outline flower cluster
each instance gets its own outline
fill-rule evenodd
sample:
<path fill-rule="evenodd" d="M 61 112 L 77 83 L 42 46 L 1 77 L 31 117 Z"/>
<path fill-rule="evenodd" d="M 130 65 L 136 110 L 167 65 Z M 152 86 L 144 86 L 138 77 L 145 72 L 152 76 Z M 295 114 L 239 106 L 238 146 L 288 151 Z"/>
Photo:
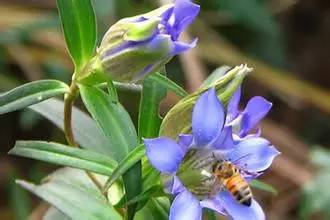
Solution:
<path fill-rule="evenodd" d="M 112 26 L 105 35 L 98 50 L 98 54 L 103 72 L 108 73 L 114 81 L 135 81 L 141 79 L 148 74 L 157 70 L 170 60 L 173 56 L 186 51 L 191 48 L 195 47 L 197 39 L 190 43 L 180 42 L 178 39 L 183 30 L 193 21 L 199 12 L 200 7 L 188 0 L 177 0 L 172 4 L 168 4 L 161 7 L 148 13 L 120 20 Z"/>
<path fill-rule="evenodd" d="M 164 137 L 144 140 L 148 158 L 152 165 L 162 173 L 164 184 L 169 193 L 173 194 L 175 198 L 170 209 L 170 220 L 185 219 L 201 219 L 202 208 L 208 208 L 235 219 L 265 219 L 264 213 L 258 203 L 252 197 L 251 204 L 247 205 L 240 204 L 234 197 L 227 188 L 220 184 L 214 173 L 213 167 L 216 162 L 230 161 L 238 169 L 241 177 L 248 183 L 263 173 L 271 164 L 273 160 L 279 153 L 266 139 L 260 137 L 260 132 L 250 133 L 254 130 L 258 130 L 257 124 L 267 113 L 271 109 L 271 104 L 261 97 L 253 97 L 242 112 L 237 109 L 240 97 L 240 88 L 233 96 L 228 106 L 227 114 L 214 89 L 209 89 L 200 96 L 193 109 L 192 116 L 192 134 L 180 134 L 177 141 Z"/>

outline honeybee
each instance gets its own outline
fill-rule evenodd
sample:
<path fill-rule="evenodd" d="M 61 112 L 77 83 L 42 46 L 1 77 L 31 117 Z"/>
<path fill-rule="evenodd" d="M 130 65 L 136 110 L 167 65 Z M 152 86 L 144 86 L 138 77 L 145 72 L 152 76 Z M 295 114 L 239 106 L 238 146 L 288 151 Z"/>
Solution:
<path fill-rule="evenodd" d="M 232 162 L 228 161 L 217 161 L 213 166 L 212 170 L 217 182 L 217 184 L 219 184 L 225 187 L 231 194 L 236 201 L 241 204 L 246 206 L 250 206 L 252 201 L 252 193 L 250 188 L 247 182 L 244 178 L 240 173 L 239 170 Z"/>

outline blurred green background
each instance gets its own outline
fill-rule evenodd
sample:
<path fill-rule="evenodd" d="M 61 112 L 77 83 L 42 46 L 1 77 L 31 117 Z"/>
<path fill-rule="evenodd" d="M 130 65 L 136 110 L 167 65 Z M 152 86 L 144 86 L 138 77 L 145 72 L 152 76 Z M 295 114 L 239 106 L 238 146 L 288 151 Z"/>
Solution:
<path fill-rule="evenodd" d="M 189 91 L 193 91 L 209 73 L 219 66 L 226 65 L 232 66 L 246 63 L 255 70 L 247 79 L 243 85 L 244 101 L 255 95 L 261 95 L 272 101 L 274 106 L 268 118 L 262 124 L 262 135 L 271 140 L 282 153 L 262 180 L 274 186 L 277 191 L 277 195 L 257 190 L 254 193 L 264 208 L 268 219 L 330 219 L 330 149 L 330 0 L 204 0 L 198 2 L 202 8 L 199 18 L 183 37 L 186 41 L 195 36 L 199 38 L 198 47 L 191 52 L 175 58 L 167 66 L 168 77 L 180 84 Z M 39 79 L 54 78 L 69 82 L 73 68 L 66 50 L 57 13 L 55 0 L 0 0 L 0 93 L 23 83 Z M 0 211 L 0 219 L 39 219 L 48 205 L 14 185 L 14 179 L 18 177 L 38 181 L 50 171 L 57 168 L 44 163 L 6 155 L 17 139 L 40 139 L 64 142 L 63 134 L 49 122 L 29 110 L 24 110 L 0 116 Z M 153 0 L 93 0 L 98 20 L 99 40 L 109 26 L 120 18 L 146 12 L 157 7 L 160 2 Z M 138 95 L 130 92 L 120 92 L 120 99 L 128 109 L 134 119 L 136 119 L 139 99 Z M 169 108 L 178 101 L 177 97 L 170 93 L 162 105 L 162 113 L 166 113 Z"/>

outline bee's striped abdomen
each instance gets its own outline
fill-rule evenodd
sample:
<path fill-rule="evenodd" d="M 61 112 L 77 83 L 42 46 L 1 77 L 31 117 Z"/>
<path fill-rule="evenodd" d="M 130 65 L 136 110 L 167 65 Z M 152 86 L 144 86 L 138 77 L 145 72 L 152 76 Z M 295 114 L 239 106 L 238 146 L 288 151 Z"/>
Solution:
<path fill-rule="evenodd" d="M 234 175 L 230 178 L 228 179 L 226 183 L 226 187 L 231 194 L 232 194 L 236 201 L 243 205 L 250 206 L 251 204 L 252 199 L 252 195 L 251 190 L 247 182 L 238 174 L 239 175 Z"/>

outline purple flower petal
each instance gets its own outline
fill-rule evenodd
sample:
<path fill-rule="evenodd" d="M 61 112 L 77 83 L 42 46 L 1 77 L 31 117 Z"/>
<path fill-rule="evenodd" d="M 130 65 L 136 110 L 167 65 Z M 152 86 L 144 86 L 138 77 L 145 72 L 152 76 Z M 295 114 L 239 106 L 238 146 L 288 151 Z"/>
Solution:
<path fill-rule="evenodd" d="M 185 153 L 187 152 L 191 145 L 193 141 L 193 136 L 190 134 L 180 134 L 178 138 L 178 143 L 182 148 Z"/>
<path fill-rule="evenodd" d="M 224 157 L 230 160 L 239 167 L 243 170 L 254 173 L 254 172 L 258 172 L 268 169 L 271 164 L 273 160 L 276 156 L 280 154 L 280 152 L 276 150 L 275 146 L 271 146 L 268 140 L 261 138 L 249 138 L 244 140 L 243 140 L 237 144 L 234 148 L 230 150 L 225 153 Z"/>
<path fill-rule="evenodd" d="M 163 34 L 159 34 L 155 36 L 151 39 L 152 40 L 143 43 L 146 49 L 146 51 L 159 51 L 160 55 L 162 54 L 167 56 L 173 49 L 174 48 L 174 44 L 170 38 L 170 36 Z"/>
<path fill-rule="evenodd" d="M 175 195 L 175 196 L 184 190 L 186 190 L 186 189 L 180 180 L 177 176 L 173 175 L 162 174 L 162 181 L 164 188 L 164 189 L 166 193 Z"/>
<path fill-rule="evenodd" d="M 221 205 L 225 210 L 225 212 L 235 220 L 245 220 L 249 219 L 258 220 L 263 220 L 265 219 L 265 215 L 262 209 L 258 203 L 254 200 L 252 200 L 252 202 L 251 206 L 245 206 L 240 204 L 236 201 L 234 199 L 231 194 L 227 191 L 224 191 L 220 193 L 219 192 L 218 199 L 221 204 Z"/>
<path fill-rule="evenodd" d="M 188 44 L 188 43 L 181 42 L 179 41 L 175 41 L 174 44 L 174 48 L 170 55 L 170 56 L 174 56 L 181 53 L 188 51 L 188 50 L 193 48 L 197 46 L 196 45 L 198 40 L 196 37 L 192 42 Z"/>
<path fill-rule="evenodd" d="M 229 123 L 235 119 L 238 115 L 239 111 L 238 112 L 240 97 L 241 99 L 241 87 L 239 87 L 234 94 L 230 100 L 230 101 L 227 108 L 227 114 L 226 123 Z"/>
<path fill-rule="evenodd" d="M 215 138 L 216 138 L 219 132 L 221 132 L 224 122 L 225 118 L 224 109 L 216 94 L 215 88 L 212 88 L 202 94 L 198 99 L 193 109 L 192 116 L 192 131 L 197 147 L 201 147 L 205 146 L 209 143 Z"/>
<path fill-rule="evenodd" d="M 233 136 L 232 132 L 232 128 L 230 125 L 229 127 L 225 127 L 215 140 L 211 145 L 211 148 L 219 150 L 225 150 L 232 149 L 234 146 Z"/>
<path fill-rule="evenodd" d="M 149 139 L 145 139 L 143 140 L 146 148 L 146 154 L 150 162 L 155 168 L 164 173 L 175 173 L 178 168 L 184 156 L 184 153 L 181 147 L 176 142 L 169 138 L 163 137 L 159 137 L 161 138 Z"/>
<path fill-rule="evenodd" d="M 191 2 L 190 0 L 176 0 L 174 8 L 174 12 L 173 12 L 175 17 L 174 22 L 172 25 L 173 30 L 172 35 L 173 39 L 176 40 L 180 34 L 195 18 L 199 12 L 200 10 L 200 6 Z"/>
<path fill-rule="evenodd" d="M 174 5 L 171 7 L 170 7 L 163 12 L 160 16 L 161 17 L 163 22 L 167 22 L 169 20 L 173 13 L 174 9 Z"/>
<path fill-rule="evenodd" d="M 171 192 L 174 196 L 175 195 L 183 191 L 184 190 L 186 190 L 184 186 L 180 180 L 177 176 L 174 176 L 173 178 L 173 182 Z"/>
<path fill-rule="evenodd" d="M 169 219 L 172 220 L 201 220 L 202 214 L 202 209 L 199 202 L 188 190 L 185 190 L 176 196 L 171 206 L 170 211 Z"/>
<path fill-rule="evenodd" d="M 215 211 L 223 215 L 227 215 L 226 214 L 221 204 L 218 199 L 214 198 L 210 198 L 212 199 L 206 199 L 201 201 L 200 204 L 203 208 L 207 208 Z"/>
<path fill-rule="evenodd" d="M 241 131 L 240 136 L 245 136 L 252 129 L 256 127 L 256 126 L 263 117 L 268 113 L 272 106 L 272 104 L 262 97 L 258 96 L 256 96 L 249 100 L 249 101 L 245 109 L 242 114 Z"/>

